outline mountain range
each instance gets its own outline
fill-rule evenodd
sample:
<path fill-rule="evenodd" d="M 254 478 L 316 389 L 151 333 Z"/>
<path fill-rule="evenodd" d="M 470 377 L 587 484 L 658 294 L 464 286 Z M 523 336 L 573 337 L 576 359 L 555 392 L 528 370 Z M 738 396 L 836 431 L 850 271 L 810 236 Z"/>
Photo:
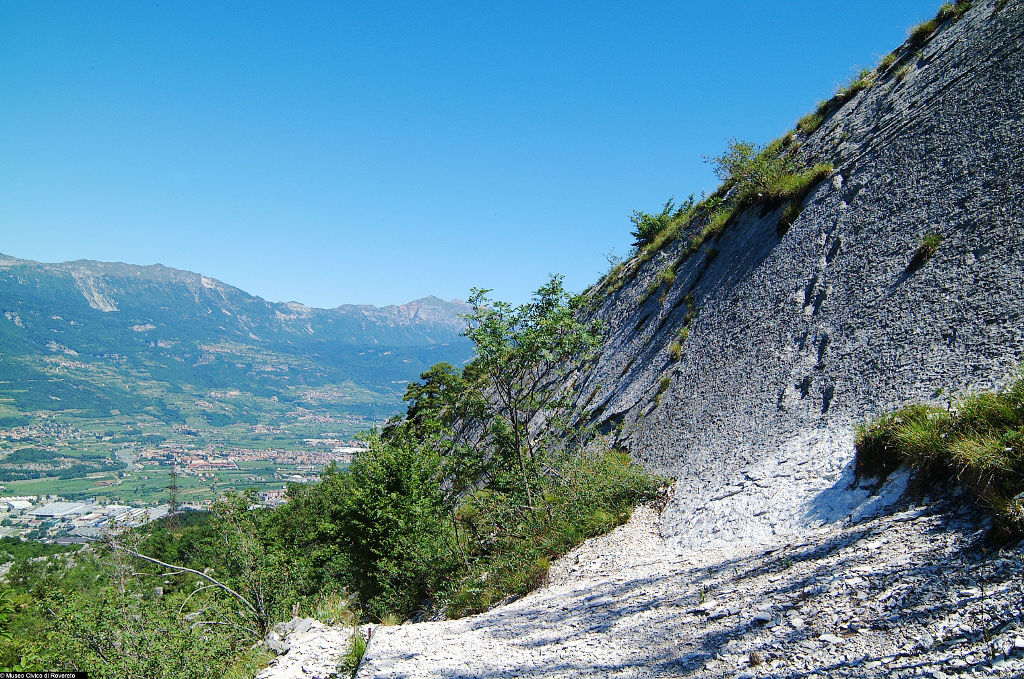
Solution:
<path fill-rule="evenodd" d="M 331 309 L 311 308 L 295 302 L 273 303 L 201 274 L 157 265 L 146 266 L 79 260 L 52 265 L 0 255 L 0 417 L 20 419 L 28 412 L 66 410 L 93 416 L 146 412 L 168 422 L 180 418 L 166 394 L 215 395 L 222 391 L 242 392 L 259 397 L 293 400 L 302 392 L 345 384 L 371 392 L 372 416 L 383 416 L 397 408 L 406 383 L 436 361 L 465 362 L 471 354 L 470 342 L 459 335 L 465 325 L 460 315 L 469 309 L 465 302 L 428 297 L 397 306 L 344 305 Z"/>

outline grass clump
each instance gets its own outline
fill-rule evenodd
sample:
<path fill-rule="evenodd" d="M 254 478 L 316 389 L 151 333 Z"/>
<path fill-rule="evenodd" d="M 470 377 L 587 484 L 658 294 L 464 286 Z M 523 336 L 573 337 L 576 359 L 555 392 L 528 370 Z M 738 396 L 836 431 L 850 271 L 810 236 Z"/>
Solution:
<path fill-rule="evenodd" d="M 670 267 L 666 267 L 660 271 L 657 278 L 659 285 L 663 285 L 670 288 L 675 282 L 676 274 L 674 268 Z"/>
<path fill-rule="evenodd" d="M 358 617 L 353 611 L 352 598 L 346 594 L 334 592 L 323 592 L 318 594 L 311 607 L 310 616 L 328 625 L 349 624 L 354 624 Z"/>
<path fill-rule="evenodd" d="M 895 63 L 897 59 L 895 52 L 891 52 L 881 59 L 876 69 L 878 73 L 883 73 L 889 70 Z"/>
<path fill-rule="evenodd" d="M 638 297 L 638 306 L 641 306 L 645 304 L 655 292 L 657 292 L 661 284 L 655 279 L 649 283 L 643 293 Z"/>
<path fill-rule="evenodd" d="M 338 673 L 350 677 L 354 677 L 365 653 L 368 641 L 357 626 L 354 626 L 350 640 L 349 645 L 338 666 Z"/>
<path fill-rule="evenodd" d="M 916 26 L 910 30 L 908 37 L 911 46 L 918 47 L 924 44 L 928 38 L 937 28 L 940 22 L 935 19 L 931 19 Z"/>
<path fill-rule="evenodd" d="M 834 166 L 829 163 L 823 163 L 804 170 L 790 173 L 780 176 L 768 189 L 767 195 L 770 200 L 778 202 L 797 201 L 802 201 L 810 191 L 815 186 L 834 171 Z"/>
<path fill-rule="evenodd" d="M 677 340 L 670 343 L 668 351 L 672 361 L 678 361 L 681 359 L 682 349 L 682 342 Z"/>
<path fill-rule="evenodd" d="M 676 278 L 675 266 L 667 266 L 660 271 L 648 285 L 644 293 L 639 300 L 640 305 L 644 304 L 652 295 L 662 289 L 662 293 L 658 301 L 663 304 Z"/>
<path fill-rule="evenodd" d="M 781 238 L 789 229 L 802 212 L 803 203 L 807 196 L 817 185 L 834 171 L 834 166 L 829 163 L 816 165 L 804 171 L 785 177 L 775 189 L 774 200 L 783 204 L 777 225 L 777 235 Z"/>
<path fill-rule="evenodd" d="M 696 317 L 698 309 L 696 308 L 693 294 L 688 294 L 685 299 L 687 306 L 687 312 L 684 317 L 683 322 L 676 334 L 676 338 L 670 343 L 668 350 L 671 359 L 674 361 L 680 360 L 683 346 L 689 337 L 691 326 Z M 669 381 L 669 377 L 663 377 L 659 389 L 658 396 L 668 387 Z"/>
<path fill-rule="evenodd" d="M 663 394 L 667 391 L 671 384 L 671 377 L 666 375 L 660 378 L 657 391 L 655 397 L 655 405 L 659 404 Z"/>
<path fill-rule="evenodd" d="M 966 488 L 974 499 L 994 516 L 997 537 L 1010 538 L 1024 533 L 1024 377 L 1020 376 L 1000 392 L 982 392 L 965 397 L 946 408 L 915 404 L 881 417 L 859 428 L 856 435 L 856 472 L 858 476 L 885 477 L 901 465 L 918 471 L 921 482 L 954 482 Z"/>
<path fill-rule="evenodd" d="M 924 44 L 940 25 L 949 20 L 957 20 L 970 9 L 973 3 L 971 0 L 959 0 L 955 2 L 947 2 L 942 5 L 933 19 L 922 23 L 910 30 L 908 40 L 911 46 L 916 48 Z"/>
<path fill-rule="evenodd" d="M 799 131 L 806 135 L 810 135 L 819 128 L 825 118 L 821 113 L 814 111 L 800 118 L 797 122 L 797 127 Z"/>
<path fill-rule="evenodd" d="M 919 268 L 929 261 L 934 256 L 944 239 L 941 233 L 932 231 L 925 235 L 915 252 L 911 260 L 909 268 L 914 271 Z"/>
<path fill-rule="evenodd" d="M 380 619 L 380 624 L 383 626 L 397 626 L 401 625 L 402 621 L 401 617 L 394 613 L 385 613 Z"/>
<path fill-rule="evenodd" d="M 940 23 L 951 19 L 955 21 L 962 17 L 964 13 L 970 9 L 973 3 L 972 0 L 958 0 L 954 2 L 947 2 L 942 5 L 938 11 L 936 18 Z"/>
<path fill-rule="evenodd" d="M 837 90 L 833 99 L 833 105 L 838 107 L 850 100 L 858 93 L 863 90 L 871 88 L 875 82 L 876 73 L 866 68 L 861 70 L 858 74 L 851 82 L 844 86 L 840 86 Z"/>
<path fill-rule="evenodd" d="M 677 332 L 677 336 L 680 342 L 684 343 L 689 335 L 690 328 L 697 315 L 699 309 L 696 305 L 693 293 L 687 295 L 684 299 L 687 306 L 687 312 L 684 317 L 682 325 Z"/>

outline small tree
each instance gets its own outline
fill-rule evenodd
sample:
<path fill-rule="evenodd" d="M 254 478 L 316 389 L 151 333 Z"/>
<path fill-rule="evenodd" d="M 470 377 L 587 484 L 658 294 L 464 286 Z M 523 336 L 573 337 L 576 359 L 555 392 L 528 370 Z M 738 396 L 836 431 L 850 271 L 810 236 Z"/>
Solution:
<path fill-rule="evenodd" d="M 517 463 L 528 500 L 532 505 L 532 493 L 527 472 L 527 454 L 531 462 L 536 462 L 536 448 L 530 434 L 530 425 L 542 410 L 553 412 L 567 405 L 567 401 L 558 399 L 555 378 L 576 363 L 591 356 L 600 343 L 600 323 L 583 319 L 583 299 L 569 294 L 564 288 L 561 276 L 552 275 L 548 283 L 537 290 L 531 302 L 517 306 L 501 301 L 490 300 L 485 289 L 474 289 L 469 300 L 473 310 L 465 316 L 470 325 L 464 334 L 474 342 L 476 354 L 474 367 L 486 379 L 489 399 L 484 400 L 492 414 L 492 431 L 507 434 L 513 459 Z"/>
<path fill-rule="evenodd" d="M 767 147 L 761 147 L 749 141 L 730 139 L 727 150 L 717 157 L 705 159 L 712 165 L 717 178 L 733 185 L 740 200 L 749 196 L 772 191 L 782 178 L 796 171 L 796 164 L 789 155 L 781 152 L 781 148 L 774 145 Z"/>

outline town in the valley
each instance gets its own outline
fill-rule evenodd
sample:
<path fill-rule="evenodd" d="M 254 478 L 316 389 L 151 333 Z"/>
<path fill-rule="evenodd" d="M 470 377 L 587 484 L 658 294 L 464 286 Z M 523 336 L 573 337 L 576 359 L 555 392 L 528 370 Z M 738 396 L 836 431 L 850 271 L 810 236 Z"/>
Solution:
<path fill-rule="evenodd" d="M 38 478 L 0 482 L 0 536 L 63 543 L 79 543 L 100 539 L 106 533 L 137 526 L 165 517 L 172 511 L 205 510 L 224 492 L 256 488 L 259 505 L 271 507 L 286 503 L 286 490 L 289 483 L 313 483 L 328 464 L 347 465 L 362 444 L 347 437 L 327 435 L 288 442 L 286 446 L 250 447 L 206 440 L 196 431 L 181 427 L 174 440 L 142 444 L 123 443 L 113 448 L 119 468 L 84 474 L 81 478 L 62 479 L 52 474 L 78 461 L 70 451 L 84 440 L 79 431 L 69 428 L 49 428 L 49 440 L 44 440 L 37 431 L 16 428 L 2 433 L 6 444 L 24 445 L 28 442 L 52 453 L 47 466 L 39 465 L 47 474 Z M 280 434 L 258 425 L 257 434 Z"/>

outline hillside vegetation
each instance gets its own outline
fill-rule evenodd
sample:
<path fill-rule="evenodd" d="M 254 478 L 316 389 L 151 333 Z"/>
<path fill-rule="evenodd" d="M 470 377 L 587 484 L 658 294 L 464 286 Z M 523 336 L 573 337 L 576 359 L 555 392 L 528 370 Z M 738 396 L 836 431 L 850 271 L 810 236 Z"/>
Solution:
<path fill-rule="evenodd" d="M 78 554 L 34 561 L 23 555 L 11 567 L 0 631 L 10 637 L 0 656 L 0 667 L 83 669 L 98 677 L 218 677 L 250 668 L 265 658 L 248 650 L 275 624 L 297 611 L 336 621 L 394 621 L 480 612 L 509 596 L 522 595 L 544 580 L 551 559 L 626 520 L 637 503 L 656 496 L 659 484 L 622 453 L 603 446 L 590 431 L 565 427 L 566 394 L 550 388 L 560 372 L 585 359 L 600 340 L 600 325 L 581 321 L 581 299 L 569 296 L 555 277 L 527 305 L 511 306 L 476 291 L 467 334 L 475 345 L 476 359 L 460 371 L 449 364 L 436 365 L 406 391 L 407 413 L 367 439 L 369 446 L 345 471 L 330 466 L 316 485 L 289 487 L 289 503 L 276 510 L 250 510 L 252 494 L 226 495 L 210 513 L 184 515 L 180 530 L 163 523 L 115 537 Z M 548 418 L 544 427 L 528 426 L 542 410 Z"/>

